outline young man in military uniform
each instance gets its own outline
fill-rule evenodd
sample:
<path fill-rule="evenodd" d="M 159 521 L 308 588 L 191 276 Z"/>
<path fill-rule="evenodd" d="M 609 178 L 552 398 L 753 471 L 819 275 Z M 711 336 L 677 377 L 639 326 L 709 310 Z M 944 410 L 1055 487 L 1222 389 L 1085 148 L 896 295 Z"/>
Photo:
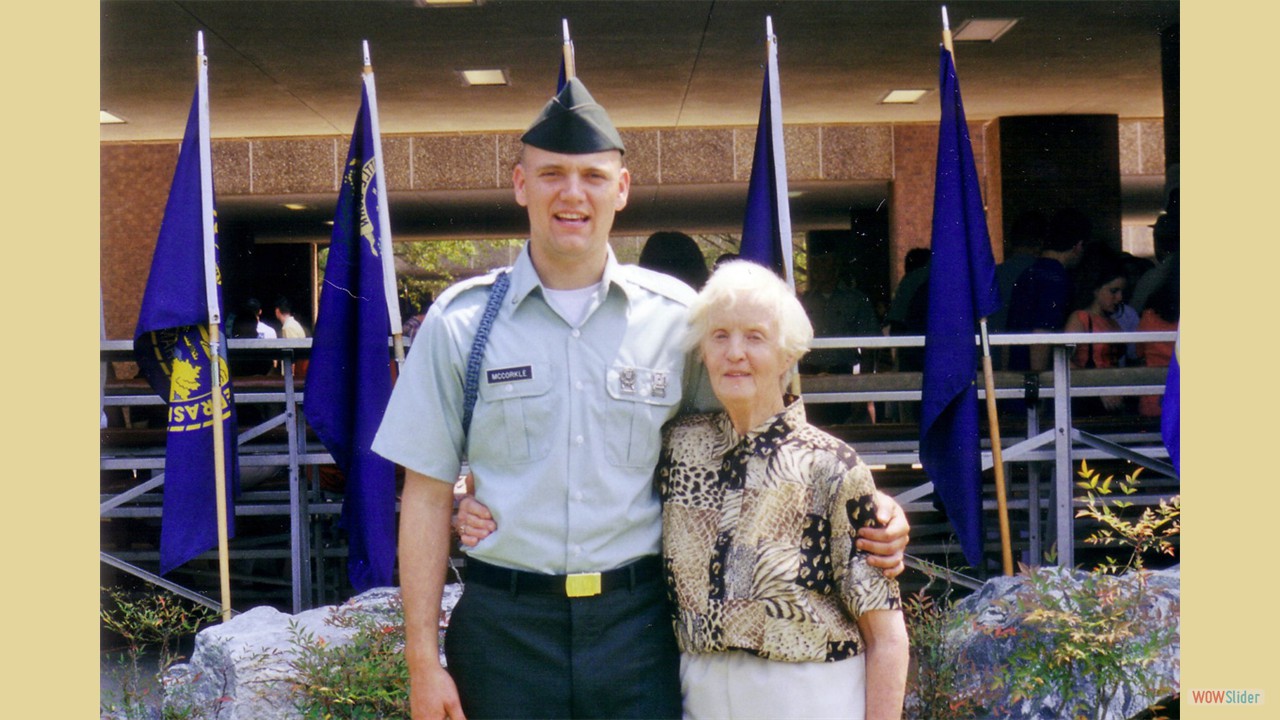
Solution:
<path fill-rule="evenodd" d="M 707 408 L 713 400 L 699 364 L 679 349 L 692 290 L 666 276 L 617 262 L 607 242 L 615 214 L 627 204 L 631 176 L 622 164 L 623 142 L 606 114 L 578 79 L 571 79 L 522 137 L 524 148 L 513 174 L 515 196 L 530 216 L 530 240 L 511 269 L 455 285 L 441 296 L 423 322 L 372 448 L 406 468 L 400 527 L 400 566 L 414 717 L 527 717 L 680 717 L 678 655 L 670 623 L 660 560 L 660 505 L 652 480 L 663 424 L 683 409 Z M 447 643 L 448 673 L 438 663 L 438 613 L 449 547 L 453 489 L 464 455 L 475 478 L 476 495 L 502 527 L 469 551 L 466 590 L 452 616 Z M 899 565 L 908 527 L 892 501 L 893 519 L 877 545 L 887 567 Z M 467 370 L 474 345 L 480 345 L 482 361 Z"/>

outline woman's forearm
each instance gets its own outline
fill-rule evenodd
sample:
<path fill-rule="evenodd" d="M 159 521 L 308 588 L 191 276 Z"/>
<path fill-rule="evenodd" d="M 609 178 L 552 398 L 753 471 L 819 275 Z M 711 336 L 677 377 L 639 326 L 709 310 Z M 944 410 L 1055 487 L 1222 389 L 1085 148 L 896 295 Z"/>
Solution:
<path fill-rule="evenodd" d="M 882 610 L 865 612 L 857 622 L 867 645 L 866 664 L 866 720 L 901 720 L 909 660 L 908 639 L 902 613 L 896 610 Z"/>

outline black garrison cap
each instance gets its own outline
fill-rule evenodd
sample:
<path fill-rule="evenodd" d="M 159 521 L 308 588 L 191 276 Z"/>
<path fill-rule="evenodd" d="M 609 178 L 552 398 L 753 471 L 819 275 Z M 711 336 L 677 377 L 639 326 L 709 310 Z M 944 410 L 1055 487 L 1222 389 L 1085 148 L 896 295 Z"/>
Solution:
<path fill-rule="evenodd" d="M 538 117 L 520 139 L 528 145 L 552 152 L 564 154 L 585 154 L 611 150 L 626 151 L 622 140 L 603 107 L 596 102 L 579 79 L 570 78 L 558 95 L 547 103 Z"/>

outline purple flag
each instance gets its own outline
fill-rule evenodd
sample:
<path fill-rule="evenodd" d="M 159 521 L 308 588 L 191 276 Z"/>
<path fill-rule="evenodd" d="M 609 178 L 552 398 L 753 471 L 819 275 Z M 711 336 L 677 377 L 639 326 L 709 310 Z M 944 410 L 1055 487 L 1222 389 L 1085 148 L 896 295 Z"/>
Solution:
<path fill-rule="evenodd" d="M 369 450 L 391 394 L 390 321 L 385 290 L 378 195 L 385 190 L 378 186 L 369 93 L 366 84 L 353 133 L 337 205 L 306 382 L 304 409 L 308 421 L 347 479 L 341 524 L 347 530 L 349 546 L 348 575 L 356 592 L 392 584 L 396 556 L 395 465 Z"/>
<path fill-rule="evenodd" d="M 937 159 L 922 396 L 920 451 L 921 462 L 934 485 L 935 493 L 954 528 L 969 566 L 979 568 L 982 560 L 981 466 L 978 405 L 975 379 L 979 360 L 975 343 L 978 320 L 1000 308 L 999 291 L 974 158 L 951 54 L 943 47 L 940 60 L 941 113 Z"/>

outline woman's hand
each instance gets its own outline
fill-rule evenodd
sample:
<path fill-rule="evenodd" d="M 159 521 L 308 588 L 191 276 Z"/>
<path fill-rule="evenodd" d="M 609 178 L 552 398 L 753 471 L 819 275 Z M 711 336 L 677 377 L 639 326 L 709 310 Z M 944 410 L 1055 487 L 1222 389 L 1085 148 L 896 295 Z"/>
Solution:
<path fill-rule="evenodd" d="M 477 500 L 470 494 L 465 494 L 460 497 L 453 520 L 453 527 L 460 540 L 462 546 L 470 548 L 475 546 L 497 529 L 496 525 L 488 508 Z"/>

